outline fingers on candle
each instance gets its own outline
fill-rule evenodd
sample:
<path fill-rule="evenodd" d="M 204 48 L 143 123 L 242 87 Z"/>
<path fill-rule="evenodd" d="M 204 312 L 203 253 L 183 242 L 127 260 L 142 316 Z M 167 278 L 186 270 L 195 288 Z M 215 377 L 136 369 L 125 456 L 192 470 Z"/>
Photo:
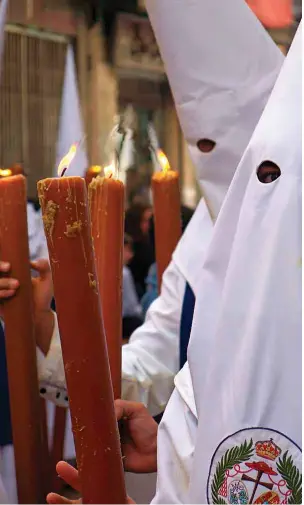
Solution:
<path fill-rule="evenodd" d="M 124 406 L 123 401 L 119 400 L 115 400 L 115 412 L 117 420 L 118 421 L 125 417 L 124 410 Z"/>
<path fill-rule="evenodd" d="M 61 478 L 63 480 L 71 487 L 77 491 L 80 492 L 80 481 L 79 477 L 78 470 L 77 470 L 65 461 L 60 461 L 56 466 L 56 470 L 58 474 Z"/>
<path fill-rule="evenodd" d="M 7 273 L 10 269 L 10 263 L 8 262 L 0 261 L 0 272 L 3 273 Z"/>
<path fill-rule="evenodd" d="M 47 503 L 50 504 L 75 504 L 82 503 L 81 499 L 75 500 L 70 500 L 58 494 L 54 493 L 49 493 L 47 496 Z"/>
<path fill-rule="evenodd" d="M 19 284 L 18 280 L 14 279 L 6 278 L 0 278 L 0 299 L 3 300 L 7 298 L 11 297 L 15 294 L 16 290 L 19 286 Z"/>
<path fill-rule="evenodd" d="M 44 278 L 51 275 L 51 270 L 49 262 L 47 259 L 40 259 L 38 260 L 30 263 L 30 264 L 33 269 L 39 273 L 40 277 Z"/>
<path fill-rule="evenodd" d="M 136 402 L 128 401 L 124 400 L 119 399 L 115 400 L 115 409 L 116 417 L 118 421 L 122 419 L 128 419 L 132 418 L 137 417 L 139 412 L 140 413 L 146 410 L 143 404 Z"/>

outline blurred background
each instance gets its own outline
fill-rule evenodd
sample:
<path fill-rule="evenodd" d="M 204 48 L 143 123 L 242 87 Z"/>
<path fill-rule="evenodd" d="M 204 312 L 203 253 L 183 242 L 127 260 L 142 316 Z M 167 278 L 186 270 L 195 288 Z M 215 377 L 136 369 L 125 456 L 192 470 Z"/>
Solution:
<path fill-rule="evenodd" d="M 86 134 L 87 150 L 90 164 L 105 164 L 104 144 L 113 125 L 113 118 L 129 104 L 133 105 L 135 113 L 135 132 L 136 154 L 134 164 L 127 173 L 127 191 L 130 199 L 137 195 L 144 195 L 148 191 L 150 178 L 153 168 L 147 141 L 147 126 L 149 121 L 153 122 L 160 144 L 169 159 L 171 166 L 180 172 L 183 203 L 194 208 L 200 196 L 193 169 L 177 118 L 163 66 L 149 21 L 145 11 L 144 0 L 9 0 L 4 60 L 0 98 L 0 166 L 7 167 L 15 163 L 23 163 L 28 176 L 29 197 L 36 198 L 36 180 L 53 174 L 67 44 L 73 42 L 81 109 Z M 301 0 L 247 0 L 250 6 L 283 52 L 287 53 L 302 11 Z"/>

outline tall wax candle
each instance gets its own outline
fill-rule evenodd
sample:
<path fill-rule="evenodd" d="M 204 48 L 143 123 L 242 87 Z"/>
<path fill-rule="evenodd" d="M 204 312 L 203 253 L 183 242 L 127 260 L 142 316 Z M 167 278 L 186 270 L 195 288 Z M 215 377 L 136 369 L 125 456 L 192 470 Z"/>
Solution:
<path fill-rule="evenodd" d="M 46 408 L 46 403 L 44 399 L 40 397 L 41 411 L 41 419 L 42 441 L 42 450 L 41 469 L 43 476 L 43 496 L 45 497 L 51 488 L 50 483 L 51 481 L 49 477 L 50 473 L 50 457 L 48 443 L 48 428 Z M 25 175 L 23 167 L 20 163 L 16 163 L 7 170 L 13 175 Z"/>
<path fill-rule="evenodd" d="M 46 179 L 38 182 L 38 194 L 42 209 L 44 225 L 52 271 L 57 314 L 60 333 L 77 459 L 83 499 L 83 503 L 126 503 L 126 495 L 119 437 L 114 408 L 112 386 L 101 309 L 95 265 L 90 219 L 85 181 L 78 177 L 65 177 L 57 179 Z"/>
<path fill-rule="evenodd" d="M 105 328 L 114 395 L 115 399 L 121 397 L 121 357 L 122 335 L 122 281 L 123 259 L 124 221 L 124 186 L 122 182 L 114 178 L 114 173 L 110 171 L 105 177 L 96 177 L 89 186 L 89 199 L 91 212 L 92 234 L 96 260 L 97 273 Z"/>
<path fill-rule="evenodd" d="M 4 317 L 10 401 L 18 496 L 19 503 L 42 503 L 42 472 L 41 468 L 42 448 L 41 417 L 39 393 L 36 360 L 36 348 L 34 332 L 32 291 L 30 267 L 26 207 L 26 180 L 21 174 L 16 176 L 0 178 L 0 256 L 1 260 L 10 262 L 11 266 L 10 276 L 19 280 L 20 286 L 15 296 L 5 301 L 2 306 Z"/>
<path fill-rule="evenodd" d="M 154 173 L 152 179 L 153 202 L 154 210 L 155 237 L 156 257 L 158 281 L 159 291 L 161 288 L 162 276 L 170 262 L 175 248 L 181 236 L 181 206 L 179 184 L 179 177 L 176 171 L 171 170 L 168 162 L 165 156 L 162 152 L 158 152 L 158 158 L 163 168 L 162 171 Z"/>

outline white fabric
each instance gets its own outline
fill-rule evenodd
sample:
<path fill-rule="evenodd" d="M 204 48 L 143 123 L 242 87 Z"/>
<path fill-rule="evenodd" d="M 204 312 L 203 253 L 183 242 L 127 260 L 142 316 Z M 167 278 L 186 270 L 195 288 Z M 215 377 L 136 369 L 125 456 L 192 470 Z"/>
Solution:
<path fill-rule="evenodd" d="M 88 168 L 88 160 L 84 145 L 84 129 L 81 116 L 81 107 L 78 93 L 77 80 L 73 48 L 70 44 L 67 49 L 64 81 L 60 116 L 59 129 L 56 151 L 56 164 L 54 168 L 54 176 L 57 177 L 57 169 L 61 160 L 68 152 L 72 144 L 76 142 L 81 142 L 75 157 L 70 165 L 66 175 L 71 176 L 84 176 Z"/>
<path fill-rule="evenodd" d="M 192 159 L 203 187 L 203 193 L 213 217 L 217 216 L 237 166 L 263 110 L 284 58 L 282 54 L 243 0 L 157 0 L 146 0 L 147 9 L 165 66 L 180 122 L 187 141 Z M 196 145 L 198 140 L 205 138 L 212 140 L 217 143 L 212 152 L 205 154 L 200 152 Z"/>
<path fill-rule="evenodd" d="M 177 376 L 174 398 L 178 398 L 165 415 L 165 429 L 159 428 L 158 461 L 170 454 L 170 476 L 165 468 L 159 477 L 155 503 L 214 503 L 217 499 L 226 500 L 234 488 L 240 500 L 241 491 L 246 494 L 247 504 L 254 491 L 254 483 L 242 478 L 249 472 L 249 468 L 242 459 L 225 474 L 220 490 L 216 486 L 216 473 L 220 465 L 237 451 L 245 441 L 253 443 L 248 459 L 252 462 L 267 464 L 276 472 L 272 483 L 268 473 L 263 472 L 262 481 L 272 485 L 272 493 L 282 501 L 290 493 L 282 480 L 280 464 L 286 451 L 294 467 L 293 474 L 301 467 L 301 381 L 301 108 L 301 43 L 300 28 L 270 99 L 242 160 L 215 227 L 213 236 L 200 276 L 188 356 L 191 376 L 181 373 L 182 390 Z M 191 404 L 186 392 L 191 390 L 191 380 L 193 385 L 196 410 L 198 414 L 198 429 L 181 444 L 181 431 L 185 429 L 185 414 Z M 256 170 L 267 159 L 281 167 L 282 175 L 278 180 L 265 185 L 257 180 Z M 262 458 L 254 445 L 260 441 L 270 443 L 271 438 L 282 452 L 272 460 Z M 170 480 L 175 472 L 187 474 L 188 490 L 177 478 L 173 489 Z M 268 489 L 259 483 L 254 498 L 264 497 Z M 183 462 L 185 446 L 188 452 L 195 451 L 191 466 L 188 457 Z M 248 477 L 257 479 L 257 471 L 251 469 Z"/>
<path fill-rule="evenodd" d="M 204 198 L 202 198 L 193 216 L 177 246 L 173 254 L 173 258 L 179 269 L 182 273 L 184 277 L 190 285 L 194 293 L 196 293 L 197 276 L 210 241 L 212 236 L 213 228 L 213 223 Z"/>
<path fill-rule="evenodd" d="M 188 499 L 189 481 L 192 469 L 193 459 L 197 428 L 197 419 L 195 413 L 187 401 L 185 404 L 183 393 L 187 393 L 186 379 L 184 388 L 183 380 L 181 377 L 179 382 L 176 386 L 165 410 L 158 432 L 157 475 L 157 491 L 152 503 L 189 503 Z M 189 378 L 187 370 L 185 375 Z M 178 375 L 183 374 L 183 369 Z"/>
<path fill-rule="evenodd" d="M 73 436 L 71 422 L 70 412 L 68 410 L 67 413 L 65 431 L 65 437 L 63 451 L 63 459 L 67 460 L 71 460 L 75 458 L 75 449 Z M 56 407 L 54 402 L 47 402 L 48 429 L 49 443 L 50 447 L 52 447 L 53 440 L 54 426 L 55 417 L 56 411 Z"/>
<path fill-rule="evenodd" d="M 0 504 L 5 504 L 9 503 L 9 500 L 1 479 L 1 476 L 0 479 Z"/>
<path fill-rule="evenodd" d="M 36 211 L 32 203 L 27 203 L 27 209 L 28 231 L 29 238 L 30 260 L 34 261 L 41 258 L 48 258 L 48 251 L 43 227 L 41 210 Z"/>
<path fill-rule="evenodd" d="M 0 504 L 9 503 L 14 504 L 18 503 L 17 494 L 16 480 L 15 469 L 14 454 L 14 450 L 12 445 L 7 445 L 9 446 L 1 447 L 0 452 Z"/>

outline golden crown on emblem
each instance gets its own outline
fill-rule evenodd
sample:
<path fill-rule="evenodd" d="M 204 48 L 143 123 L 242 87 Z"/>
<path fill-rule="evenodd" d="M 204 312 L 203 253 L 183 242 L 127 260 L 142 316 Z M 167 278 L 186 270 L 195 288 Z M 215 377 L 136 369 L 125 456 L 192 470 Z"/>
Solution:
<path fill-rule="evenodd" d="M 274 461 L 281 453 L 281 449 L 272 441 L 274 440 L 270 438 L 270 440 L 264 441 L 260 441 L 256 442 L 255 446 L 256 454 L 261 457 L 270 460 Z"/>

